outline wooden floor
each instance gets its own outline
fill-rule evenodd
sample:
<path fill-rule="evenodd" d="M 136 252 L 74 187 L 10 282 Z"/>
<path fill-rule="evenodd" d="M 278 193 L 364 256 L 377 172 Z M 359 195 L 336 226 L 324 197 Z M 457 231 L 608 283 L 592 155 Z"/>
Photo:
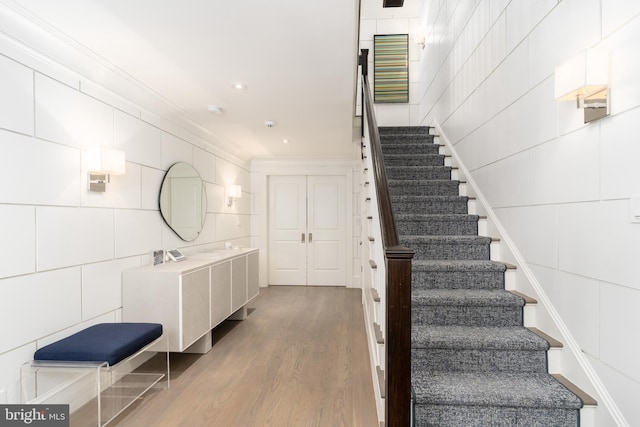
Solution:
<path fill-rule="evenodd" d="M 372 427 L 378 425 L 376 413 L 365 332 L 360 290 L 328 287 L 271 287 L 261 289 L 261 294 L 249 306 L 249 317 L 243 321 L 227 321 L 214 330 L 214 347 L 209 353 L 203 355 L 171 353 L 171 389 L 153 392 L 113 421 L 109 426 L 218 426 L 222 427 L 285 426 L 359 426 Z"/>

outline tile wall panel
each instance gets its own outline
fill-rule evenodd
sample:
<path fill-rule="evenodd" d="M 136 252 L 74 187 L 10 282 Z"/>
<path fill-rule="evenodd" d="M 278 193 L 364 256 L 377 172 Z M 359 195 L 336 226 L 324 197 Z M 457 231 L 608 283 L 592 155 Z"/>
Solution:
<path fill-rule="evenodd" d="M 114 215 L 112 210 L 95 208 L 55 207 L 36 207 L 37 270 L 39 271 L 113 259 L 114 255 Z"/>
<path fill-rule="evenodd" d="M 552 268 L 558 268 L 558 208 L 554 205 L 542 205 L 538 206 L 530 206 L 510 209 L 508 219 L 508 229 L 511 237 L 516 245 L 520 250 L 526 261 L 532 263 Z"/>
<path fill-rule="evenodd" d="M 201 232 L 198 236 L 194 241 L 193 244 L 198 245 L 205 244 L 216 241 L 222 239 L 217 239 L 216 217 L 217 215 L 211 213 L 207 213 Z M 248 231 L 245 235 L 241 236 L 242 237 L 249 235 Z M 249 216 L 244 221 L 249 221 Z M 248 223 L 247 227 L 251 226 Z"/>
<path fill-rule="evenodd" d="M 192 164 L 197 171 L 200 175 L 203 181 L 210 183 L 216 183 L 216 156 L 201 149 L 195 147 L 193 153 L 194 160 Z M 247 184 L 243 185 L 246 190 Z"/>
<path fill-rule="evenodd" d="M 113 147 L 113 138 L 114 134 L 113 121 L 114 109 L 107 105 L 65 85 L 40 74 L 36 74 L 35 79 L 35 133 L 37 137 L 44 139 L 78 147 L 87 146 L 98 146 Z"/>
<path fill-rule="evenodd" d="M 226 206 L 225 191 L 224 186 L 215 184 L 207 184 L 207 211 L 213 213 L 220 213 L 224 212 L 229 208 Z"/>
<path fill-rule="evenodd" d="M 77 323 L 81 320 L 81 303 L 80 267 L 70 268 L 0 280 L 0 294 L 4 297 L 0 298 L 0 324 L 14 326 L 4 329 L 2 340 L 0 342 L 0 354 L 26 344 L 44 336 Z"/>
<path fill-rule="evenodd" d="M 561 64 L 584 49 L 595 45 L 600 40 L 600 0 L 563 0 L 531 33 L 528 38 L 530 47 L 529 56 L 529 78 L 532 86 L 554 74 L 555 67 Z"/>
<path fill-rule="evenodd" d="M 83 265 L 81 268 L 82 273 L 82 320 L 85 321 L 95 318 L 122 307 L 122 285 L 121 278 L 123 270 L 140 266 L 140 259 L 136 257 L 117 260 Z"/>
<path fill-rule="evenodd" d="M 7 203 L 50 205 L 78 205 L 80 198 L 80 150 L 73 148 L 47 142 L 30 137 L 0 130 L 0 149 L 3 154 L 0 158 L 0 179 L 5 185 L 0 186 L 0 201 Z"/>
<path fill-rule="evenodd" d="M 491 173 L 491 185 L 493 189 L 491 204 L 496 207 L 517 206 L 526 205 L 530 203 L 531 198 L 530 187 L 530 174 L 529 153 L 522 153 L 507 158 L 489 166 Z"/>
<path fill-rule="evenodd" d="M 157 168 L 161 168 L 162 164 L 162 131 L 151 125 L 141 121 L 130 115 L 117 110 L 114 111 L 114 148 L 124 151 L 126 156 L 127 161 L 136 163 L 143 165 Z"/>
<path fill-rule="evenodd" d="M 0 353 L 0 376 L 3 389 L 4 395 L 0 397 L 0 404 L 12 403 L 21 401 L 20 369 L 25 362 L 31 360 L 35 351 L 37 350 L 35 342 L 31 342 L 27 344 L 4 353 Z"/>
<path fill-rule="evenodd" d="M 638 139 L 640 132 L 640 109 L 635 109 L 616 117 L 615 121 L 609 120 L 601 122 L 601 137 L 603 142 L 601 148 L 601 179 L 602 199 L 627 198 L 634 194 L 640 194 L 640 168 L 638 164 L 640 157 L 640 145 Z"/>
<path fill-rule="evenodd" d="M 640 242 L 640 224 L 631 223 L 629 219 L 629 202 L 626 198 L 622 200 L 604 201 L 600 203 L 600 209 L 602 213 L 602 222 L 598 224 L 601 237 L 599 248 L 602 252 L 598 262 L 600 273 L 597 277 L 604 281 L 623 285 L 635 291 L 640 295 L 640 265 L 638 261 L 640 253 L 638 242 Z"/>
<path fill-rule="evenodd" d="M 638 255 L 637 243 L 640 239 L 640 226 L 629 222 L 628 211 L 628 200 L 618 200 L 614 201 L 562 205 L 559 210 L 559 251 L 560 269 L 607 282 L 623 285 L 636 291 L 640 290 L 640 266 L 637 261 Z"/>
<path fill-rule="evenodd" d="M 403 18 L 401 19 L 378 19 L 376 27 L 376 34 L 382 35 L 389 34 L 409 34 L 409 19 Z"/>
<path fill-rule="evenodd" d="M 601 320 L 599 332 L 601 341 L 601 353 L 600 360 L 615 369 L 625 373 L 636 382 L 640 382 L 640 364 L 638 364 L 638 354 L 640 354 L 640 341 L 638 337 L 637 326 L 635 335 L 629 335 L 629 330 L 618 326 L 623 324 L 640 325 L 640 312 L 637 308 L 640 303 L 640 293 L 622 286 L 603 283 L 601 289 Z"/>
<path fill-rule="evenodd" d="M 3 56 L 0 56 L 0 92 L 2 95 L 0 98 L 0 128 L 8 129 L 14 131 L 26 134 L 33 135 L 34 131 L 33 95 L 34 93 L 34 74 L 32 70 L 17 63 Z"/>
<path fill-rule="evenodd" d="M 640 405 L 638 405 L 637 396 L 640 395 L 640 382 L 632 380 L 619 371 L 595 358 L 589 358 L 589 361 L 594 368 L 597 374 L 607 385 L 608 390 L 617 405 L 622 411 L 627 421 L 640 420 Z M 608 417 L 606 411 L 602 411 L 597 414 L 596 422 L 593 425 L 600 426 L 616 425 L 614 421 Z"/>
<path fill-rule="evenodd" d="M 576 203 L 559 206 L 558 219 L 559 266 L 561 270 L 594 278 L 600 278 L 602 248 L 599 246 L 607 243 L 597 225 L 604 222 L 602 207 L 599 202 L 590 202 L 588 203 Z"/>
<path fill-rule="evenodd" d="M 118 258 L 145 254 L 162 247 L 160 232 L 162 220 L 159 211 L 131 210 L 115 210 L 115 256 Z"/>
<path fill-rule="evenodd" d="M 194 165 L 194 147 L 189 143 L 163 131 L 161 137 L 162 143 L 162 162 L 161 169 L 167 170 L 174 164 L 178 162 L 184 162 Z"/>
<path fill-rule="evenodd" d="M 165 171 L 146 167 L 140 167 L 141 181 L 141 202 L 140 206 L 142 209 L 153 210 L 159 210 L 159 196 L 162 182 L 166 172 Z"/>
<path fill-rule="evenodd" d="M 597 127 L 588 127 L 581 130 L 533 148 L 531 152 L 531 186 L 532 195 L 531 202 L 535 204 L 560 202 L 597 200 L 600 195 L 599 171 L 600 167 L 600 162 L 599 158 L 600 150 L 599 131 Z"/>
<path fill-rule="evenodd" d="M 491 0 L 487 2 L 489 6 L 489 11 L 490 21 L 492 25 L 503 13 L 506 13 L 506 9 L 510 2 L 510 0 Z"/>
<path fill-rule="evenodd" d="M 628 25 L 615 32 L 602 42 L 599 46 L 609 51 L 610 55 L 610 72 L 611 108 L 612 114 L 620 113 L 638 106 L 638 101 L 640 98 L 640 87 L 637 76 L 640 74 L 640 62 L 637 57 L 638 41 L 640 38 L 640 16 L 636 16 Z"/>
<path fill-rule="evenodd" d="M 216 215 L 215 218 L 216 241 L 223 241 L 237 239 L 249 234 L 248 232 L 250 224 L 250 219 L 248 216 L 240 215 Z"/>
<path fill-rule="evenodd" d="M 594 357 L 600 357 L 601 337 L 598 331 L 601 320 L 600 305 L 600 289 L 601 285 L 599 281 L 549 268 L 533 265 L 532 269 L 537 278 L 544 284 L 550 301 L 570 329 L 575 332 L 574 337 L 583 351 Z"/>
<path fill-rule="evenodd" d="M 640 2 L 625 0 L 604 0 L 602 3 L 602 30 L 603 38 L 605 38 L 629 21 L 633 19 L 638 19 L 638 15 L 640 15 Z"/>
<path fill-rule="evenodd" d="M 494 117 L 494 119 L 484 124 L 473 134 L 476 138 L 476 161 L 479 166 L 484 166 L 505 158 L 508 153 L 508 144 L 511 140 L 508 134 L 509 129 L 508 116 L 507 111 L 503 111 Z"/>
<path fill-rule="evenodd" d="M 36 272 L 35 271 L 36 264 L 35 255 L 36 251 L 35 228 L 35 206 L 4 205 L 0 204 L 0 235 L 4 244 L 0 246 L 0 259 L 4 260 L 0 264 L 0 278 Z"/>
<path fill-rule="evenodd" d="M 519 99 L 506 110 L 505 122 L 501 124 L 506 130 L 506 141 L 508 145 L 507 152 L 511 154 L 523 151 L 550 140 L 556 137 L 558 125 L 557 102 L 553 97 L 554 82 L 553 78 L 548 78 Z"/>
<path fill-rule="evenodd" d="M 512 51 L 516 46 L 522 42 L 525 38 L 544 17 L 547 14 L 557 5 L 557 0 L 541 0 L 536 2 L 518 1 L 509 3 L 506 14 L 507 24 L 507 32 L 506 37 L 507 51 Z"/>

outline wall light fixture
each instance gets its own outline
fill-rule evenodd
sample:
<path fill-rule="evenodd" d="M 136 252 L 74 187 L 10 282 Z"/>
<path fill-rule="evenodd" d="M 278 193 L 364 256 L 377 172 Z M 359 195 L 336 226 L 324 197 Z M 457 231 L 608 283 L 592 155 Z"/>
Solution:
<path fill-rule="evenodd" d="M 126 170 L 125 163 L 125 153 L 122 151 L 110 149 L 102 147 L 90 147 L 86 149 L 87 159 L 87 166 L 89 178 L 89 191 L 102 192 L 106 191 L 106 183 L 110 182 L 110 175 L 118 175 L 125 174 Z"/>
<path fill-rule="evenodd" d="M 234 200 L 242 197 L 242 189 L 241 185 L 228 185 L 225 190 L 226 192 L 227 202 L 227 206 L 230 207 L 233 205 Z"/>
<path fill-rule="evenodd" d="M 610 109 L 609 68 L 609 54 L 606 50 L 598 49 L 589 49 L 555 68 L 555 98 L 559 100 L 571 100 L 577 102 L 577 108 L 584 108 L 584 122 L 587 123 L 609 115 Z"/>
<path fill-rule="evenodd" d="M 421 47 L 423 49 L 425 48 L 426 42 L 426 38 L 425 31 L 424 27 L 416 27 L 414 31 L 413 39 L 415 43 Z"/>

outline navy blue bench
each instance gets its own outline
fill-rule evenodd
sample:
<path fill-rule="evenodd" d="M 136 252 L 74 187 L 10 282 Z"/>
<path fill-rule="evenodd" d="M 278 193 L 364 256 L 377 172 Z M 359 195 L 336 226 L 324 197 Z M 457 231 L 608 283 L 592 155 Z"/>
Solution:
<path fill-rule="evenodd" d="M 39 349 L 34 353 L 34 360 L 45 361 L 81 361 L 106 362 L 112 366 L 132 355 L 161 336 L 163 332 L 162 325 L 154 323 L 102 323 L 90 327 Z"/>

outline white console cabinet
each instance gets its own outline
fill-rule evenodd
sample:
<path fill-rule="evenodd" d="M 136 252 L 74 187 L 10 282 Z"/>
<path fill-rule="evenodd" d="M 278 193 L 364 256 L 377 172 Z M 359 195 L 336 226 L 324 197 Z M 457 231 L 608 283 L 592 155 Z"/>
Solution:
<path fill-rule="evenodd" d="M 246 303 L 259 294 L 258 271 L 258 249 L 234 249 L 206 252 L 189 255 L 186 260 L 179 262 L 171 262 L 156 266 L 146 266 L 123 271 L 123 322 L 148 322 L 161 323 L 169 340 L 169 352 L 191 352 L 204 353 L 211 348 L 211 330 L 227 318 L 242 320 L 246 317 Z"/>

